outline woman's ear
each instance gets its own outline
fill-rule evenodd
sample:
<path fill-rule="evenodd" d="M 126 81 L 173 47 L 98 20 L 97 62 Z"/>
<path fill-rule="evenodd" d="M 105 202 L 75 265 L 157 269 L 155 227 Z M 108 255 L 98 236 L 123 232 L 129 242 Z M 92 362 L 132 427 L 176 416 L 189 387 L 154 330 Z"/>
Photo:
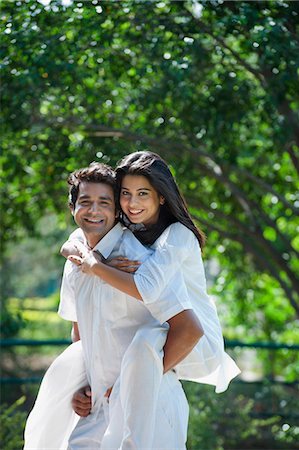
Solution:
<path fill-rule="evenodd" d="M 160 205 L 164 205 L 165 201 L 165 198 L 162 196 L 160 196 Z"/>

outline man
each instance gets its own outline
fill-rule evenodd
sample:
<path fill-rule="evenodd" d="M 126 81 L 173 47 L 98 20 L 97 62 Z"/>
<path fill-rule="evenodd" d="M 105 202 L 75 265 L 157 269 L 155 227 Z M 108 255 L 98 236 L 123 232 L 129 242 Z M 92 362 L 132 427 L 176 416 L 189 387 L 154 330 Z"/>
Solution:
<path fill-rule="evenodd" d="M 146 305 L 111 287 L 97 277 L 82 273 L 78 267 L 67 260 L 65 267 L 62 285 L 59 313 L 64 319 L 74 321 L 74 339 L 81 339 L 87 378 L 92 394 L 92 412 L 86 417 L 81 417 L 69 439 L 69 450 L 111 448 L 185 448 L 188 409 L 180 385 L 174 373 L 170 370 L 163 376 L 162 349 L 167 337 L 172 340 L 173 346 L 168 346 L 170 355 L 175 346 L 175 364 L 177 364 L 178 352 L 182 351 L 181 360 L 186 356 L 186 349 L 190 351 L 202 335 L 202 329 L 187 299 L 177 299 L 170 286 L 156 303 Z M 69 177 L 71 210 L 77 224 L 84 233 L 86 247 L 100 253 L 105 259 L 121 255 L 142 261 L 152 252 L 143 247 L 130 231 L 124 229 L 116 220 L 114 192 L 114 173 L 108 166 L 94 163 L 87 168 L 76 171 Z M 24 448 L 52 448 L 50 436 L 45 447 L 32 447 L 28 441 Z M 113 386 L 108 404 L 106 391 Z M 83 385 L 82 372 L 80 367 L 80 384 Z M 64 427 L 69 430 L 69 419 Z M 63 441 L 58 448 L 63 448 Z M 170 329 L 166 322 L 170 322 Z M 169 423 L 174 419 L 176 423 Z"/>

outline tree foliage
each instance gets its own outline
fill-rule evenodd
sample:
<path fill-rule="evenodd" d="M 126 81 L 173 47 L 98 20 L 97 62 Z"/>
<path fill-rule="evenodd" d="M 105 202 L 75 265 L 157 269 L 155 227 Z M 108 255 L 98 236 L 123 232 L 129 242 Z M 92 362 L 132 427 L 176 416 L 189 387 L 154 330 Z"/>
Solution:
<path fill-rule="evenodd" d="M 25 231 L 35 234 L 37 218 L 49 211 L 65 214 L 66 177 L 69 172 L 96 159 L 115 165 L 120 156 L 144 148 L 157 152 L 168 161 L 187 200 L 193 215 L 208 236 L 206 256 L 217 258 L 221 268 L 214 291 L 229 305 L 231 327 L 242 318 L 248 326 L 256 324 L 261 337 L 276 339 L 284 323 L 299 315 L 298 240 L 298 173 L 299 169 L 298 80 L 299 47 L 298 26 L 298 2 L 254 2 L 128 1 L 116 2 L 40 1 L 26 0 L 17 2 L 3 1 L 1 16 L 3 30 L 2 51 L 3 175 L 2 189 L 4 242 L 23 236 Z"/>

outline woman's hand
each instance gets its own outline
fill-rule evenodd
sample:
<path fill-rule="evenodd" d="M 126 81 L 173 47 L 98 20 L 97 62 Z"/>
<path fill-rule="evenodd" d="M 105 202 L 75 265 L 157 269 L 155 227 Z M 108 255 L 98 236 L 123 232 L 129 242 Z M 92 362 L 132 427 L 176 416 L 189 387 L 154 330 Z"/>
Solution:
<path fill-rule="evenodd" d="M 95 252 L 92 251 L 88 252 L 86 256 L 84 256 L 80 251 L 80 256 L 75 255 L 71 255 L 67 258 L 79 267 L 82 272 L 88 274 L 93 274 L 93 270 L 94 266 L 100 262 L 101 262 L 101 258 Z"/>
<path fill-rule="evenodd" d="M 82 257 L 87 255 L 89 251 L 86 247 L 80 240 L 76 239 L 71 239 L 73 240 L 67 241 L 65 242 L 61 248 L 60 253 L 66 258 L 67 258 L 72 255 L 76 255 Z"/>
<path fill-rule="evenodd" d="M 130 273 L 134 273 L 138 269 L 141 264 L 141 262 L 134 260 L 129 260 L 129 259 L 121 256 L 108 260 L 104 263 L 119 270 Z"/>

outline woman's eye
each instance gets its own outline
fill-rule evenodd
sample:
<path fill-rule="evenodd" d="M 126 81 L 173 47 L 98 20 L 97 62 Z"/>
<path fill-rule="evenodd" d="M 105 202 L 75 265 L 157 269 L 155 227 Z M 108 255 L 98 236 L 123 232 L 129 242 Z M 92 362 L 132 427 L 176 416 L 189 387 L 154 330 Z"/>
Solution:
<path fill-rule="evenodd" d="M 147 192 L 140 192 L 139 194 L 140 196 L 144 196 L 148 194 Z"/>
<path fill-rule="evenodd" d="M 122 191 L 121 194 L 123 195 L 127 195 L 130 194 L 126 191 Z"/>

